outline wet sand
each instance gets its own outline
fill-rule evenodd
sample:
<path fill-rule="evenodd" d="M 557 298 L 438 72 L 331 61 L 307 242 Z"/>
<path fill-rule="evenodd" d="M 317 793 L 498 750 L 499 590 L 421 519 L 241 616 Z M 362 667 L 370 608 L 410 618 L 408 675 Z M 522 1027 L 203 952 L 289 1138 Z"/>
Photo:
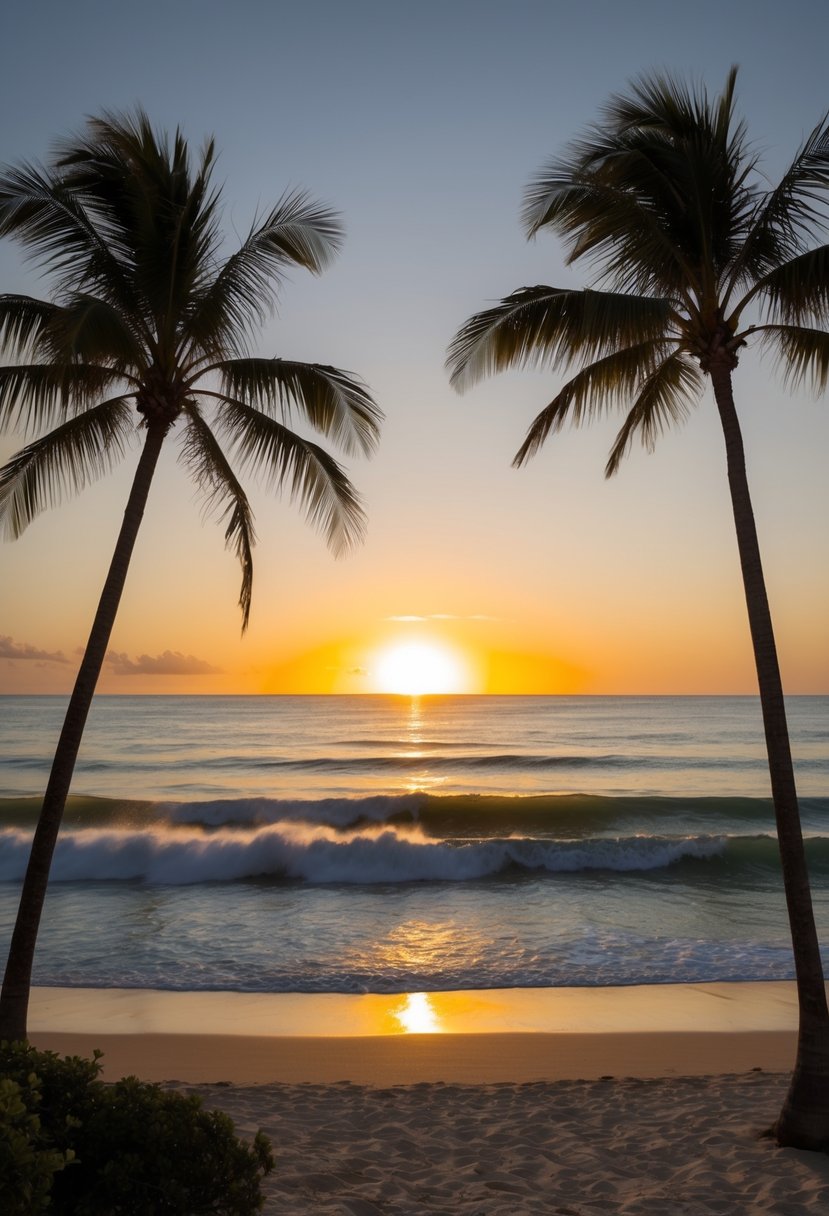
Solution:
<path fill-rule="evenodd" d="M 242 1136 L 263 1128 L 274 1144 L 278 1165 L 266 1184 L 270 1216 L 417 1216 L 442 1213 L 463 1216 L 608 1216 L 609 1212 L 633 1216 L 817 1216 L 829 1210 L 829 1157 L 778 1148 L 760 1133 L 772 1123 L 782 1101 L 794 1053 L 796 1006 L 791 983 L 419 994 L 361 997 L 39 989 L 33 994 L 31 1040 L 58 1051 L 85 1052 L 102 1047 L 107 1077 L 131 1073 L 202 1095 L 206 1103 L 229 1112 Z"/>

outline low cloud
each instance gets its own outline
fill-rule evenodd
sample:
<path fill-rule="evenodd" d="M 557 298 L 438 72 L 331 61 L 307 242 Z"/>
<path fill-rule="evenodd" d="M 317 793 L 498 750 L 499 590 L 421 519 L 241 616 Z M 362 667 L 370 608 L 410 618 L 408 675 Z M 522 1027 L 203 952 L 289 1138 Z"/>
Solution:
<path fill-rule="evenodd" d="M 41 664 L 46 663 L 65 663 L 69 661 L 61 651 L 53 652 L 48 652 L 26 643 L 15 643 L 11 636 L 0 636 L 0 658 L 14 660 L 37 661 Z"/>
<path fill-rule="evenodd" d="M 194 676 L 218 674 L 223 670 L 194 656 L 168 650 L 157 656 L 141 655 L 133 660 L 127 654 L 110 651 L 106 660 L 114 674 L 122 676 L 143 675 L 164 676 L 168 675 L 185 676 Z"/>
<path fill-rule="evenodd" d="M 395 615 L 385 618 L 387 621 L 399 623 L 408 623 L 432 621 L 494 621 L 500 618 L 482 614 L 471 614 L 465 615 L 461 614 L 433 613 L 425 615 Z"/>

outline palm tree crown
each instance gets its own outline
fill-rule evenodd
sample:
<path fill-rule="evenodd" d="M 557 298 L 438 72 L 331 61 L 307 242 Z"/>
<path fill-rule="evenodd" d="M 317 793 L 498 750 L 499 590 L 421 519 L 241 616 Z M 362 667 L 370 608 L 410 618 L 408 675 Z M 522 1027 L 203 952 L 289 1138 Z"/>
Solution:
<path fill-rule="evenodd" d="M 650 449 L 663 429 L 682 419 L 710 379 L 724 437 L 729 486 L 757 675 L 797 981 L 800 1018 L 796 1064 L 789 1092 L 774 1129 L 780 1143 L 829 1150 L 829 1011 L 813 913 L 779 665 L 732 386 L 740 351 L 753 338 L 776 354 L 791 381 L 810 380 L 821 391 L 829 378 L 829 246 L 824 245 L 829 181 L 829 117 L 816 126 L 775 189 L 765 188 L 734 108 L 736 69 L 731 69 L 722 95 L 714 99 L 667 76 L 644 77 L 606 106 L 603 121 L 536 176 L 525 194 L 524 221 L 530 237 L 548 227 L 565 239 L 570 264 L 586 258 L 599 268 L 595 289 L 523 288 L 465 322 L 450 345 L 448 363 L 458 389 L 489 373 L 533 363 L 574 372 L 534 420 L 513 462 L 520 466 L 568 421 L 578 424 L 617 406 L 626 411 L 605 468 L 612 475 L 637 435 Z"/>
<path fill-rule="evenodd" d="M 370 452 L 377 441 L 381 414 L 364 385 L 335 367 L 256 357 L 247 348 L 254 330 L 272 308 L 285 268 L 294 265 L 319 273 L 337 250 L 342 235 L 337 216 L 294 191 L 256 222 L 236 253 L 222 259 L 218 189 L 210 185 L 215 153 L 210 141 L 192 168 L 188 146 L 178 131 L 172 141 L 155 133 L 143 111 L 128 117 L 109 115 L 90 121 L 84 134 L 62 145 L 50 168 L 27 165 L 0 171 L 0 235 L 15 236 L 53 275 L 55 292 L 50 302 L 19 295 L 0 295 L 0 344 L 20 361 L 0 368 L 0 426 L 38 435 L 0 469 L 0 529 L 16 537 L 40 510 L 109 469 L 141 429 L 144 437 L 121 528 L 61 731 L 34 836 L 0 995 L 0 1039 L 25 1039 L 34 953 L 53 855 L 85 725 L 124 587 L 126 575 L 162 446 L 170 430 L 182 423 L 179 455 L 212 510 L 224 521 L 226 541 L 240 559 L 242 628 L 248 624 L 252 589 L 254 530 L 250 504 L 222 444 L 241 462 L 299 501 L 336 551 L 358 539 L 365 523 L 360 501 L 342 467 L 322 448 L 293 429 L 295 417 L 348 452 Z"/>
<path fill-rule="evenodd" d="M 668 77 L 641 79 L 628 95 L 613 97 L 605 108 L 604 121 L 572 145 L 567 156 L 544 167 L 526 190 L 523 218 L 529 237 L 548 227 L 565 238 L 569 264 L 585 257 L 601 268 L 595 291 L 534 286 L 516 291 L 494 307 L 469 318 L 450 346 L 448 362 L 456 388 L 463 389 L 489 373 L 532 364 L 578 370 L 535 419 L 514 461 L 519 466 L 536 453 L 550 433 L 619 406 L 628 411 L 608 458 L 606 473 L 613 474 L 636 435 L 650 448 L 663 428 L 681 420 L 702 391 L 713 360 L 736 367 L 739 350 L 752 335 L 779 356 L 790 379 L 811 378 L 815 389 L 824 389 L 829 375 L 829 337 L 823 328 L 829 314 L 829 246 L 813 244 L 824 226 L 829 175 L 829 125 L 825 119 L 812 131 L 776 189 L 764 189 L 742 124 L 734 116 L 735 69 L 730 71 L 723 94 L 714 101 Z"/>
<path fill-rule="evenodd" d="M 192 167 L 188 145 L 178 131 L 172 140 L 156 134 L 144 112 L 131 116 L 107 115 L 89 122 L 84 134 L 61 145 L 50 168 L 27 164 L 0 174 L 0 235 L 14 235 L 53 274 L 54 290 L 51 302 L 18 295 L 0 296 L 0 338 L 22 361 L 0 368 L 0 428 L 49 433 L 29 443 L 0 470 L 0 527 L 16 537 L 39 511 L 98 476 L 120 459 L 141 425 L 165 430 L 183 424 L 179 458 L 204 494 L 206 505 L 224 520 L 226 541 L 241 561 L 243 629 L 250 613 L 254 532 L 250 504 L 223 448 L 227 444 L 239 462 L 297 498 L 337 552 L 360 537 L 364 519 L 359 500 L 342 467 L 326 451 L 291 428 L 296 417 L 347 451 L 369 453 L 376 443 L 381 414 L 365 387 L 350 375 L 330 366 L 254 357 L 248 346 L 254 330 L 273 307 L 285 269 L 293 265 L 319 273 L 338 249 L 343 234 L 336 214 L 295 190 L 255 223 L 238 251 L 221 259 L 220 190 L 210 185 L 215 156 L 212 140 Z"/>

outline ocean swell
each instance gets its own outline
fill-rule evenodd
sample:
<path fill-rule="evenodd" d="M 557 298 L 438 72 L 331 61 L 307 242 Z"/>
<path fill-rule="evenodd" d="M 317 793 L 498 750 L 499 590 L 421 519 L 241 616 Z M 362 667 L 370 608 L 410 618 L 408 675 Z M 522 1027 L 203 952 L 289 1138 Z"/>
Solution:
<path fill-rule="evenodd" d="M 185 828 L 142 831 L 87 829 L 64 834 L 58 843 L 52 869 L 53 882 L 102 881 L 135 881 L 179 885 L 264 878 L 322 883 L 359 884 L 387 884 L 421 882 L 460 882 L 490 878 L 511 871 L 550 875 L 602 870 L 628 872 L 659 870 L 685 859 L 703 860 L 716 857 L 726 849 L 727 839 L 718 836 L 680 837 L 641 836 L 579 840 L 550 840 L 517 836 L 482 840 L 434 840 L 416 826 L 377 825 L 354 831 L 338 831 L 328 826 L 286 822 L 256 829 L 212 832 Z M 0 882 L 20 881 L 26 865 L 29 834 L 14 828 L 0 835 Z"/>

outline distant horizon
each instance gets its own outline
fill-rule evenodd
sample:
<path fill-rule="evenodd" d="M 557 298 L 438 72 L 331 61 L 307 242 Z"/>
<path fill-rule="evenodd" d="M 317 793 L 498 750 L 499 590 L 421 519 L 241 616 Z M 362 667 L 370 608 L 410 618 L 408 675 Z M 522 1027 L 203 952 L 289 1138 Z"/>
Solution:
<path fill-rule="evenodd" d="M 257 693 L 243 692 L 130 692 L 112 692 L 96 693 L 94 700 L 113 698 L 138 697 L 147 698 L 160 697 L 229 699 L 234 698 L 258 699 L 279 698 L 350 698 L 414 700 L 535 698 L 544 699 L 555 697 L 568 700 L 625 699 L 659 700 L 682 699 L 759 699 L 759 693 L 737 692 L 670 692 L 650 693 L 643 692 L 585 693 L 557 692 L 538 693 L 506 692 L 487 693 L 473 692 L 424 693 L 416 694 L 388 692 L 264 692 Z M 27 697 L 68 699 L 70 692 L 0 692 L 0 699 L 15 699 Z M 783 691 L 786 697 L 810 698 L 817 699 L 829 697 L 829 692 L 789 692 Z"/>

